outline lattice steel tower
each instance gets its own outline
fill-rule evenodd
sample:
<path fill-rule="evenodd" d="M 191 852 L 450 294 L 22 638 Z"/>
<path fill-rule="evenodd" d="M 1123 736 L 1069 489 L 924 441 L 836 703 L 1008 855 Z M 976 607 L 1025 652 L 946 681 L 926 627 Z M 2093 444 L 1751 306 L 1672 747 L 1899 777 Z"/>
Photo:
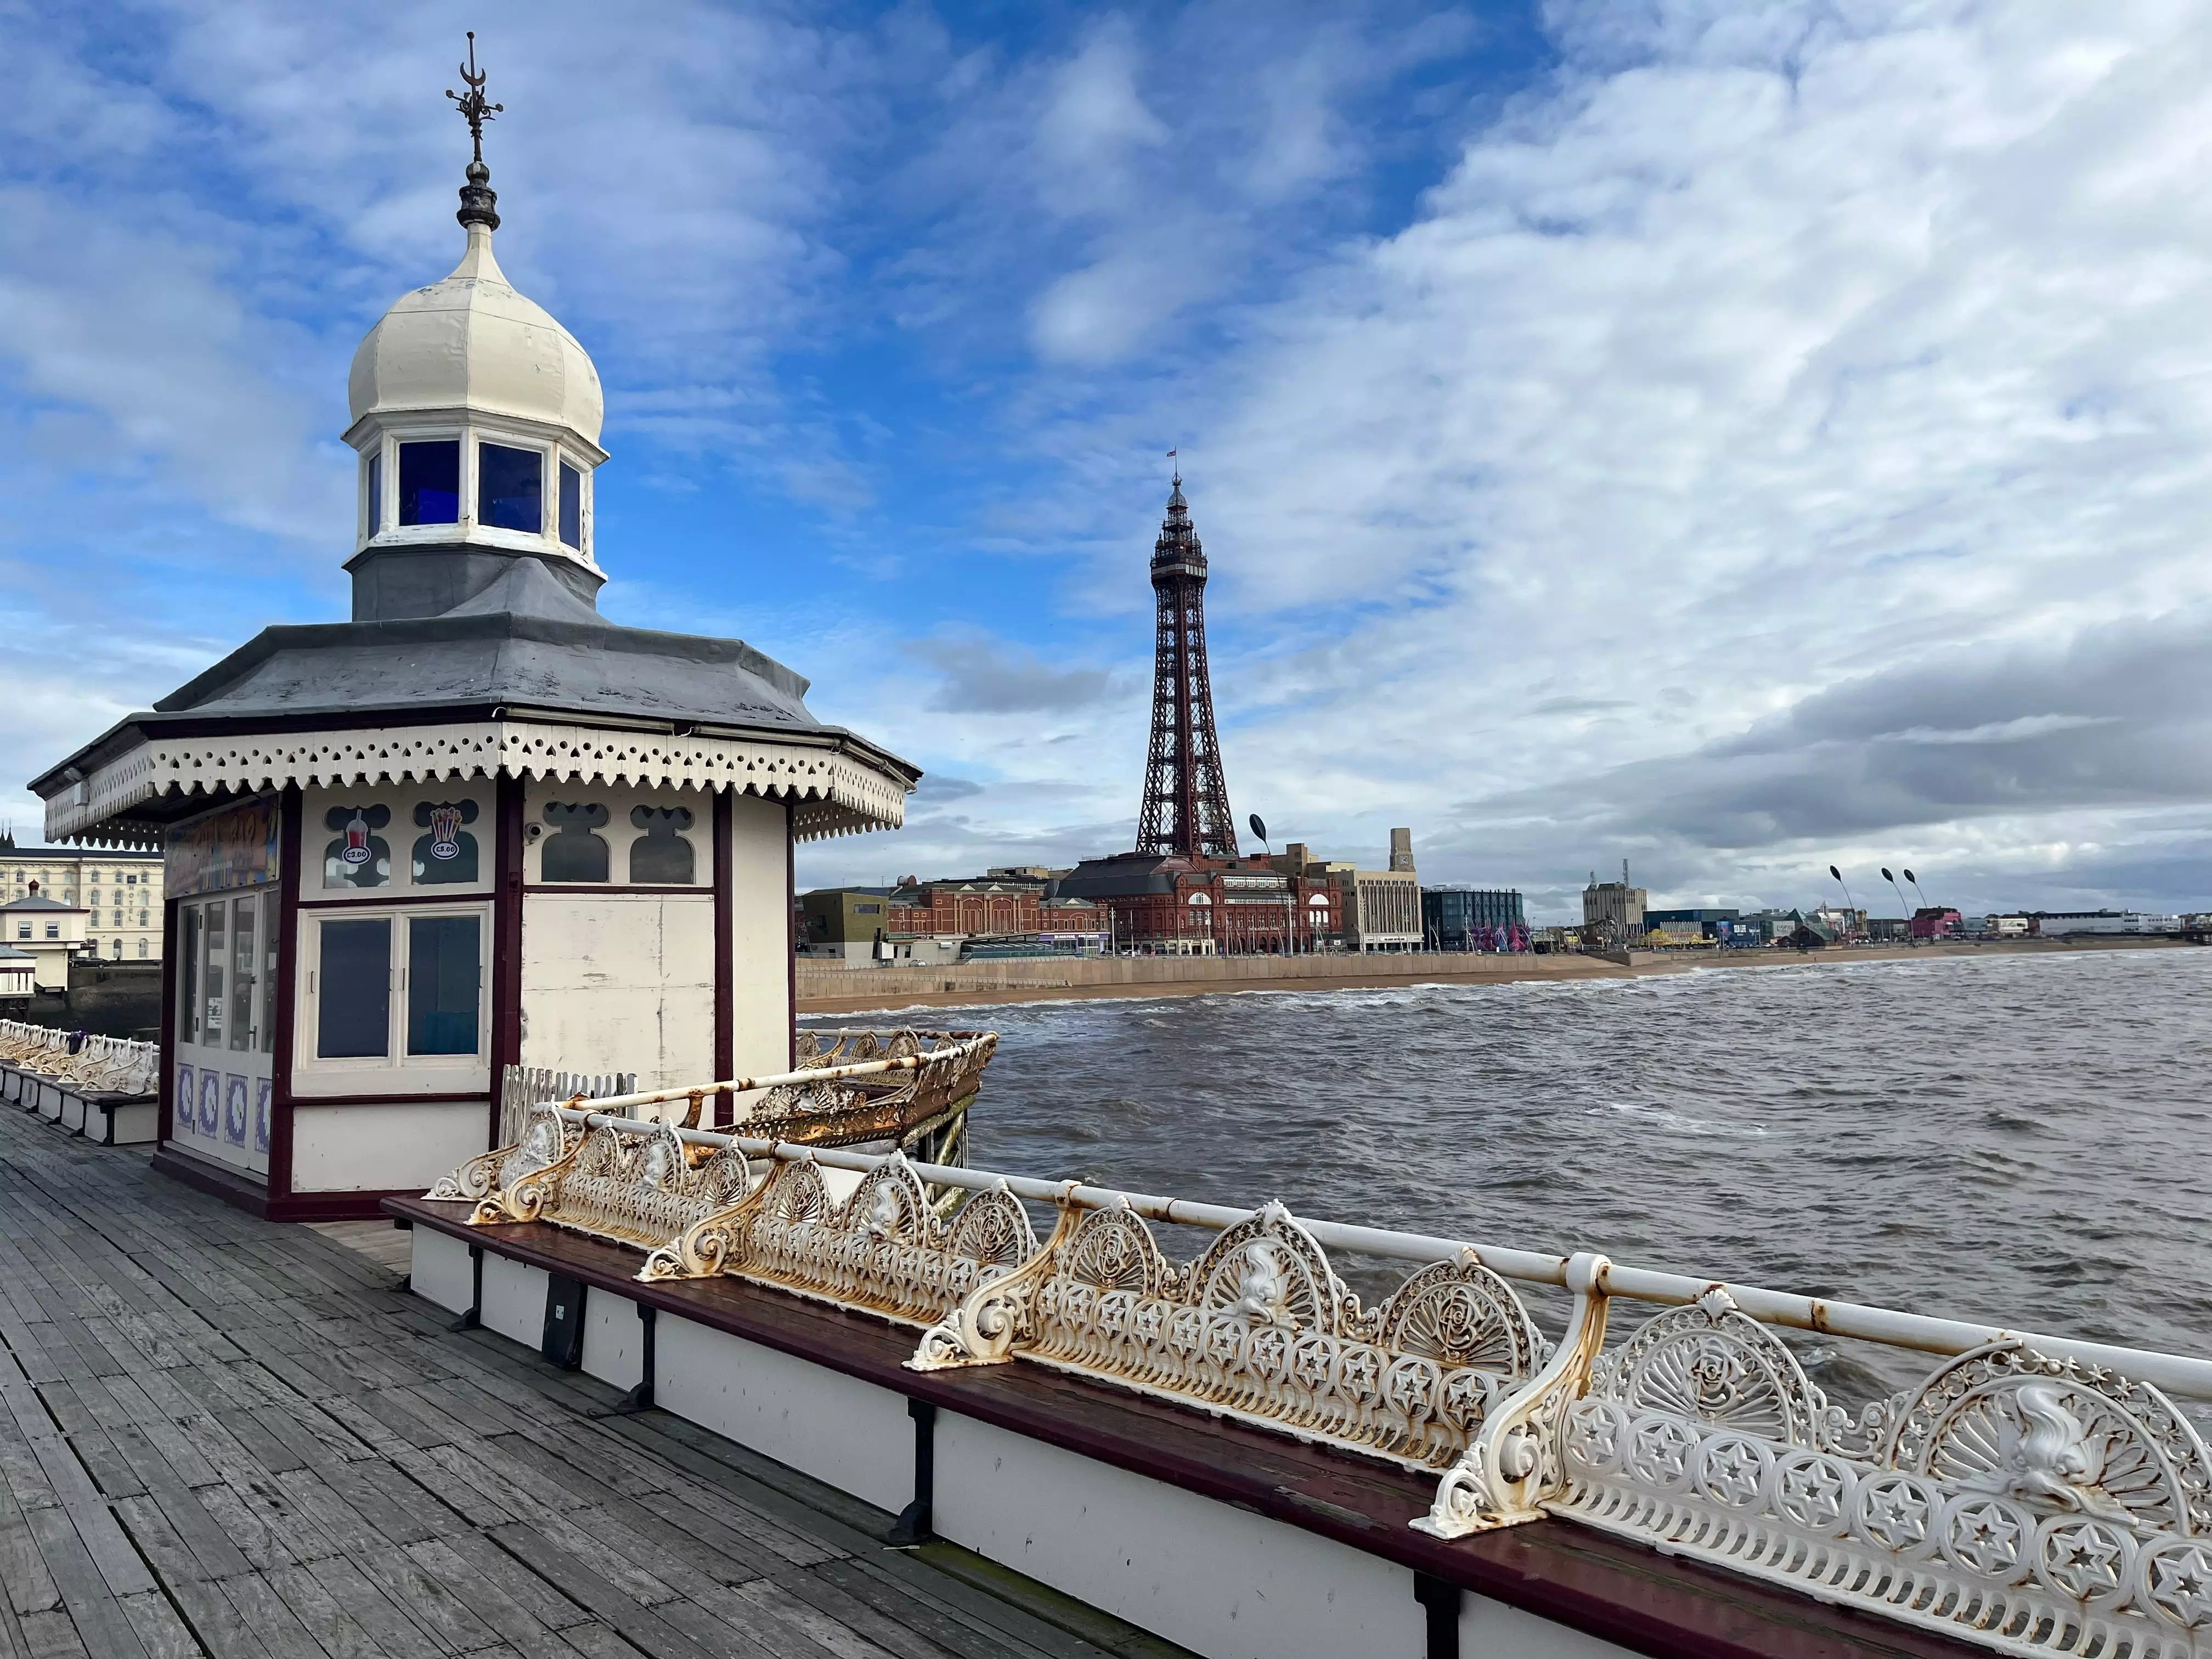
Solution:
<path fill-rule="evenodd" d="M 1203 600 L 1207 564 L 1189 516 L 1178 468 L 1150 568 L 1157 598 L 1156 668 L 1151 741 L 1137 850 L 1139 854 L 1236 857 L 1238 852 L 1216 735 L 1206 650 Z"/>

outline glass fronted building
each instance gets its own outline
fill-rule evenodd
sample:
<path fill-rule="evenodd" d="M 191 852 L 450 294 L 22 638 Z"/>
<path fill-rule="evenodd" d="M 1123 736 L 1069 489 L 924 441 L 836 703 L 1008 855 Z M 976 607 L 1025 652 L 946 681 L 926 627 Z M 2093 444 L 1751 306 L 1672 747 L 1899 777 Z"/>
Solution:
<path fill-rule="evenodd" d="M 1526 951 L 1530 945 L 1522 895 L 1517 890 L 1483 890 L 1454 887 L 1423 888 L 1421 900 L 1424 933 L 1429 948 L 1448 951 Z"/>

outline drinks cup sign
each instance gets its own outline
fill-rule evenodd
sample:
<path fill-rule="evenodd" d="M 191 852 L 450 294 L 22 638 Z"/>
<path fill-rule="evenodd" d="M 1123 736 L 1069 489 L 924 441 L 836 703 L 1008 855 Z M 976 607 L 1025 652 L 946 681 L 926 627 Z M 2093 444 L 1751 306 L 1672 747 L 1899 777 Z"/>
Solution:
<path fill-rule="evenodd" d="M 431 809 L 429 826 L 431 843 L 428 851 L 433 858 L 442 860 L 452 860 L 459 854 L 459 832 L 461 817 L 460 807 L 456 805 L 441 805 Z"/>
<path fill-rule="evenodd" d="M 369 827 L 362 813 L 357 810 L 343 828 L 344 843 L 339 856 L 346 864 L 357 866 L 367 863 L 371 856 L 368 844 Z"/>

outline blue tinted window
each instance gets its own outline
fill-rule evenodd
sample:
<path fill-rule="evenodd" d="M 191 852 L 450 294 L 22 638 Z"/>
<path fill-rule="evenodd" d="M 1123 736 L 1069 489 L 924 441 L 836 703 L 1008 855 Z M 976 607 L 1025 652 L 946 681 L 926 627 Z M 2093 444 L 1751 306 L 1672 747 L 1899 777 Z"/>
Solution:
<path fill-rule="evenodd" d="M 391 922 L 386 919 L 325 921 L 321 925 L 317 1054 L 323 1058 L 385 1057 L 389 1048 Z"/>
<path fill-rule="evenodd" d="M 563 463 L 560 470 L 559 535 L 562 543 L 581 550 L 581 476 L 578 470 Z"/>
<path fill-rule="evenodd" d="M 459 441 L 404 443 L 399 446 L 399 523 L 403 526 L 456 523 L 459 520 Z"/>
<path fill-rule="evenodd" d="M 543 533 L 543 457 L 539 452 L 488 444 L 479 445 L 479 521 L 485 526 Z"/>
<path fill-rule="evenodd" d="M 477 1050 L 480 969 L 480 926 L 478 917 L 416 917 L 409 922 L 408 1024 L 407 1052 L 411 1054 L 474 1054 Z"/>
<path fill-rule="evenodd" d="M 382 504 L 381 450 L 369 459 L 367 482 L 368 501 L 367 523 L 368 534 L 373 537 L 383 529 Z"/>

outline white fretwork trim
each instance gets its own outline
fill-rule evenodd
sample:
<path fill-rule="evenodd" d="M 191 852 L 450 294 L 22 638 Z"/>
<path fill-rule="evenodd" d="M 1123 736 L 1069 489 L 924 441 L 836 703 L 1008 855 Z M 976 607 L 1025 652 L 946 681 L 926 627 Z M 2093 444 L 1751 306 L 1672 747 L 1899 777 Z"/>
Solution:
<path fill-rule="evenodd" d="M 131 809 L 162 795 L 435 780 L 497 773 L 523 778 L 738 791 L 793 800 L 796 838 L 809 841 L 902 823 L 906 783 L 854 756 L 814 745 L 716 737 L 645 733 L 542 720 L 499 720 L 298 734 L 150 738 L 46 803 L 48 840 L 75 838 L 128 845 L 161 846 L 160 826 L 131 819 Z"/>

